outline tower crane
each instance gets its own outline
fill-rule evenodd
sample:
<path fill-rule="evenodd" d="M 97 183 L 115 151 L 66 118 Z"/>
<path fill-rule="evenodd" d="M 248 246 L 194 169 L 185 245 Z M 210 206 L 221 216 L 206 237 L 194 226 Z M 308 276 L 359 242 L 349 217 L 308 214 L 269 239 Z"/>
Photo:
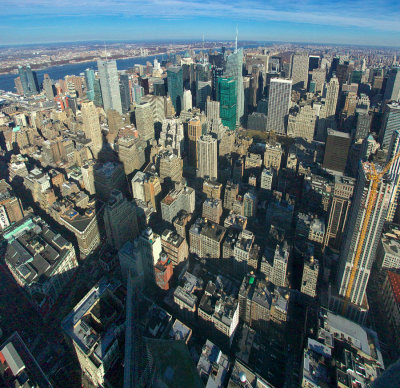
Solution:
<path fill-rule="evenodd" d="M 363 249 L 363 247 L 369 223 L 374 206 L 376 202 L 377 195 L 379 184 L 384 176 L 393 164 L 400 156 L 400 152 L 395 154 L 382 170 L 382 171 L 378 173 L 373 162 L 368 162 L 371 168 L 367 175 L 367 179 L 372 182 L 370 192 L 370 194 L 366 208 L 366 212 L 362 226 L 360 237 L 358 241 L 356 252 L 353 263 L 348 284 L 345 292 L 344 301 L 342 308 L 342 315 L 346 315 L 356 274 Z M 362 164 L 365 165 L 366 161 Z"/>

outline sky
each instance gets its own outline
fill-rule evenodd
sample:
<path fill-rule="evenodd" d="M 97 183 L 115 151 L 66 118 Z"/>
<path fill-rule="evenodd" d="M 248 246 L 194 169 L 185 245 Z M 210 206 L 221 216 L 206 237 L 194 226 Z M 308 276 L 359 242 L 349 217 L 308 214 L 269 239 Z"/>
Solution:
<path fill-rule="evenodd" d="M 239 31 L 239 40 L 276 41 L 400 46 L 400 0 L 229 0 L 54 0 L 0 0 L 0 44 L 15 44 L 99 40 L 117 40 L 202 39 L 203 33 L 206 40 L 234 40 L 236 25 Z"/>

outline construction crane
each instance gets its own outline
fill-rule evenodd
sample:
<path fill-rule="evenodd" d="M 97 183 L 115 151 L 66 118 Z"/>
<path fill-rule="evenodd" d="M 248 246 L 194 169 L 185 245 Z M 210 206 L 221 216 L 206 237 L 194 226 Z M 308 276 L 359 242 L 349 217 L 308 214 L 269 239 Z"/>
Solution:
<path fill-rule="evenodd" d="M 350 276 L 346 291 L 342 308 L 342 315 L 346 315 L 355 278 L 361 256 L 366 235 L 371 215 L 376 201 L 379 184 L 384 176 L 393 164 L 400 156 L 400 152 L 395 154 L 382 170 L 382 171 L 378 173 L 373 162 L 364 162 L 363 165 L 367 163 L 371 166 L 371 170 L 367 175 L 367 179 L 372 182 L 364 220 L 362 226 L 360 237 L 358 243 Z"/>

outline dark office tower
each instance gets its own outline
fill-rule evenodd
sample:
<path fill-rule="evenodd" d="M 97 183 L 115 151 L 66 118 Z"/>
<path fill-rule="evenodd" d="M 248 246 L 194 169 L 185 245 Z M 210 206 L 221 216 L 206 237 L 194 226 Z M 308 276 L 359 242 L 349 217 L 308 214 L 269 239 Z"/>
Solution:
<path fill-rule="evenodd" d="M 336 57 L 332 59 L 331 65 L 329 73 L 329 79 L 333 77 L 336 73 L 337 67 L 338 66 L 340 62 L 340 58 L 338 57 Z"/>
<path fill-rule="evenodd" d="M 328 133 L 325 147 L 325 151 L 323 164 L 323 168 L 334 171 L 342 173 L 345 171 L 351 139 L 349 134 L 342 132 L 328 129 L 327 133 Z"/>
<path fill-rule="evenodd" d="M 166 96 L 166 91 L 164 79 L 155 79 L 153 82 L 153 94 L 156 96 Z"/>
<path fill-rule="evenodd" d="M 400 104 L 395 102 L 385 104 L 385 106 L 379 136 L 379 141 L 384 149 L 388 150 L 392 137 L 394 130 L 398 130 L 400 127 Z"/>
<path fill-rule="evenodd" d="M 43 88 L 45 92 L 47 100 L 53 101 L 55 95 L 54 90 L 55 92 L 53 83 L 48 74 L 44 74 L 43 84 Z"/>
<path fill-rule="evenodd" d="M 192 74 L 191 68 L 191 64 L 182 64 L 182 73 L 184 89 L 190 89 L 191 87 L 191 72 Z"/>
<path fill-rule="evenodd" d="M 355 184 L 355 180 L 356 179 L 340 175 L 335 175 L 335 180 L 333 190 L 333 195 L 329 211 L 329 215 L 328 222 L 324 239 L 324 246 L 330 246 L 336 249 L 339 249 L 341 244 L 343 234 L 346 226 Z"/>
<path fill-rule="evenodd" d="M 356 141 L 360 139 L 363 139 L 368 136 L 368 135 L 370 131 L 372 120 L 372 115 L 370 114 L 369 113 L 367 108 L 356 108 L 355 112 L 356 120 L 356 127 L 352 136 L 354 141 Z"/>
<path fill-rule="evenodd" d="M 201 111 L 205 111 L 207 98 L 212 95 L 211 94 L 211 81 L 206 82 L 202 81 L 198 81 L 197 83 L 196 98 L 196 105 Z"/>
<path fill-rule="evenodd" d="M 208 64 L 203 64 L 197 63 L 196 66 L 196 80 L 197 82 L 201 81 L 206 82 L 210 80 L 210 65 Z"/>
<path fill-rule="evenodd" d="M 339 81 L 340 87 L 345 83 L 349 82 L 350 70 L 349 62 L 345 62 L 342 64 L 338 64 L 336 70 L 336 77 L 337 77 Z"/>
<path fill-rule="evenodd" d="M 168 93 L 171 99 L 173 105 L 175 109 L 177 115 L 179 115 L 182 108 L 183 94 L 183 76 L 182 67 L 178 66 L 172 66 L 167 69 Z"/>
<path fill-rule="evenodd" d="M 101 88 L 100 80 L 95 78 L 93 86 L 94 95 L 94 99 L 93 101 L 97 107 L 102 107 L 103 105 L 102 93 Z"/>
<path fill-rule="evenodd" d="M 351 73 L 350 79 L 350 83 L 352 83 L 361 84 L 361 80 L 363 73 L 361 70 L 353 70 Z"/>
<path fill-rule="evenodd" d="M 95 95 L 94 88 L 95 78 L 95 74 L 93 70 L 91 69 L 86 69 L 84 72 L 85 81 L 86 85 L 86 98 L 90 100 L 90 101 L 94 101 Z"/>
<path fill-rule="evenodd" d="M 394 68 L 389 71 L 388 75 L 385 89 L 384 100 L 391 100 L 398 101 L 400 98 L 400 68 Z"/>
<path fill-rule="evenodd" d="M 149 80 L 149 78 L 147 77 L 141 77 L 140 80 L 140 86 L 143 87 L 144 91 L 144 95 L 146 95 L 150 93 Z"/>
<path fill-rule="evenodd" d="M 18 67 L 18 71 L 21 81 L 22 87 L 26 96 L 30 96 L 34 95 L 39 94 L 39 86 L 36 74 L 36 72 L 32 71 L 30 66 L 28 65 L 26 66 L 20 66 Z"/>
<path fill-rule="evenodd" d="M 319 66 L 320 57 L 319 56 L 315 56 L 311 55 L 309 57 L 309 64 L 308 71 L 311 71 L 318 68 Z"/>
<path fill-rule="evenodd" d="M 217 67 L 218 68 L 223 68 L 224 62 L 223 54 L 221 53 L 215 53 L 209 55 L 209 63 L 213 66 Z"/>
<path fill-rule="evenodd" d="M 99 60 L 97 61 L 102 94 L 104 109 L 106 112 L 110 109 L 113 109 L 122 114 L 121 96 L 119 88 L 119 83 L 118 76 L 117 65 L 115 60 L 107 61 Z"/>
<path fill-rule="evenodd" d="M 220 68 L 213 66 L 212 69 L 212 98 L 213 100 L 217 100 L 218 98 L 218 78 L 223 76 L 223 69 L 222 67 Z"/>
<path fill-rule="evenodd" d="M 237 99 L 236 94 L 237 96 L 236 89 L 237 85 L 236 81 L 232 78 L 218 78 L 218 101 L 220 101 L 220 116 L 223 124 L 231 130 L 235 130 L 236 126 L 236 121 L 237 115 L 236 111 L 237 107 L 236 105 Z"/>
<path fill-rule="evenodd" d="M 129 76 L 126 74 L 122 74 L 121 73 L 119 83 L 120 81 L 120 92 L 121 96 L 122 112 L 124 114 L 128 112 L 130 108 L 131 101 L 130 94 L 130 87 Z"/>

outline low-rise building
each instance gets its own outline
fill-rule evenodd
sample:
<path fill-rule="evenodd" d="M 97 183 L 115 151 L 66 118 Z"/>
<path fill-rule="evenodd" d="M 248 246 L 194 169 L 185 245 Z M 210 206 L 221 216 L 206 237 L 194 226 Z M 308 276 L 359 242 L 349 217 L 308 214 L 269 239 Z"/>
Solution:
<path fill-rule="evenodd" d="M 319 315 L 319 326 L 316 340 L 309 337 L 304 351 L 301 386 L 305 388 L 330 387 L 356 387 L 365 388 L 371 386 L 381 373 L 384 367 L 378 339 L 375 332 L 322 308 Z"/>
<path fill-rule="evenodd" d="M 53 386 L 39 365 L 37 361 L 30 351 L 25 343 L 17 332 L 14 332 L 0 347 L 0 379 L 5 387 L 25 388 L 26 387 L 52 388 Z"/>
<path fill-rule="evenodd" d="M 172 230 L 166 228 L 161 235 L 161 244 L 164 251 L 167 255 L 171 262 L 174 267 L 188 258 L 189 250 L 188 245 L 185 238 L 184 238 Z"/>
<path fill-rule="evenodd" d="M 317 283 L 318 279 L 319 271 L 319 261 L 312 256 L 310 257 L 306 257 L 304 263 L 302 279 L 301 286 L 301 292 L 313 298 L 316 296 Z"/>
<path fill-rule="evenodd" d="M 189 213 L 193 213 L 195 206 L 195 193 L 194 189 L 188 186 L 181 186 L 179 184 L 177 188 L 169 192 L 165 198 L 161 202 L 161 211 L 163 220 L 172 223 L 174 218 L 178 215 L 179 212 L 183 210 Z"/>
<path fill-rule="evenodd" d="M 206 219 L 210 220 L 218 224 L 219 224 L 223 209 L 222 208 L 222 201 L 219 199 L 214 199 L 208 198 L 204 201 L 202 209 L 202 217 Z"/>
<path fill-rule="evenodd" d="M 222 184 L 214 180 L 204 180 L 203 185 L 203 193 L 208 197 L 206 198 L 216 199 L 220 199 L 221 197 L 222 188 Z"/>
<path fill-rule="evenodd" d="M 220 388 L 224 387 L 227 377 L 230 364 L 227 355 L 223 354 L 219 348 L 213 343 L 208 339 L 204 345 L 197 365 L 197 369 L 200 376 L 205 386 L 211 386 L 216 388 Z"/>
<path fill-rule="evenodd" d="M 3 238 L 6 243 L 5 262 L 16 282 L 27 292 L 33 305 L 44 315 L 48 313 L 73 275 L 78 265 L 75 249 L 72 244 L 59 234 L 57 234 L 39 217 L 28 216 L 4 230 Z"/>

